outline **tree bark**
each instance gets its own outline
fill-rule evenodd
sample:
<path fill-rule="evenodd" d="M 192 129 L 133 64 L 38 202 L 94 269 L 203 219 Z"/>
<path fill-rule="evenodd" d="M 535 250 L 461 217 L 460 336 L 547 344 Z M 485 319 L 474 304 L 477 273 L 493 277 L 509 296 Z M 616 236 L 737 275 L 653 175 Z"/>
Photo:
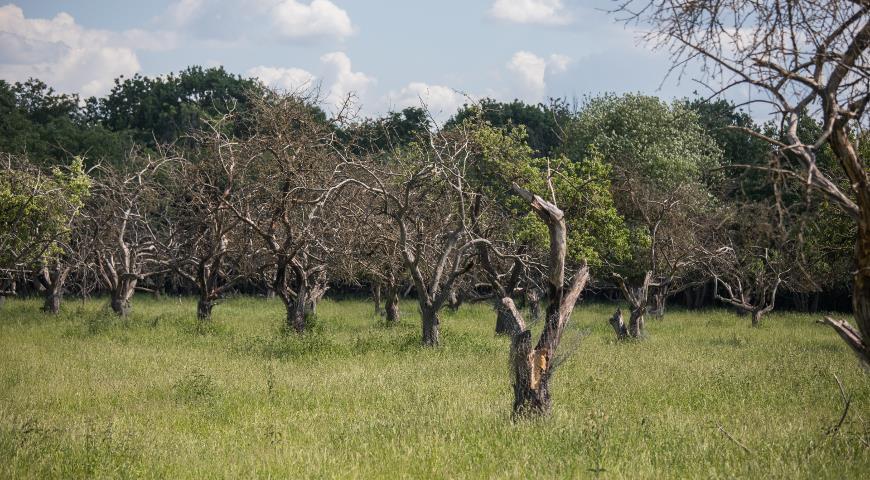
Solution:
<path fill-rule="evenodd" d="M 210 320 L 211 318 L 212 310 L 214 306 L 214 302 L 207 298 L 202 297 L 198 300 L 197 307 L 197 318 L 200 320 Z"/>
<path fill-rule="evenodd" d="M 113 311 L 120 316 L 127 316 L 131 310 L 131 299 L 135 291 L 138 280 L 134 278 L 132 279 L 125 276 L 125 277 L 119 279 L 117 285 L 111 294 L 110 305 Z"/>
<path fill-rule="evenodd" d="M 761 324 L 761 319 L 764 314 L 763 309 L 756 309 L 751 312 L 751 327 L 759 327 Z"/>
<path fill-rule="evenodd" d="M 614 314 L 609 320 L 609 322 L 613 328 L 617 336 L 617 340 L 624 340 L 628 338 L 628 330 L 624 322 L 622 314 L 621 309 L 618 308 Z"/>
<path fill-rule="evenodd" d="M 549 297 L 544 328 L 534 349 L 531 345 L 531 333 L 510 297 L 503 297 L 502 304 L 515 320 L 517 333 L 513 336 L 511 344 L 511 370 L 513 378 L 514 400 L 513 413 L 514 417 L 529 415 L 546 415 L 551 409 L 549 383 L 553 370 L 553 361 L 563 333 L 576 303 L 589 278 L 589 267 L 584 263 L 575 275 L 569 287 L 565 288 L 565 263 L 567 251 L 567 237 L 564 213 L 555 205 L 513 184 L 513 190 L 530 204 L 531 209 L 547 224 L 550 238 L 549 272 L 547 278 Z"/>
<path fill-rule="evenodd" d="M 434 347 L 440 345 L 440 333 L 439 329 L 440 321 L 437 308 L 421 308 L 422 322 L 422 345 L 430 347 Z"/>
<path fill-rule="evenodd" d="M 464 300 L 463 296 L 458 294 L 455 290 L 451 290 L 448 296 L 447 306 L 450 311 L 454 312 L 458 311 L 460 307 Z"/>
<path fill-rule="evenodd" d="M 305 301 L 297 301 L 295 302 L 291 302 L 286 305 L 286 326 L 289 332 L 291 329 L 298 334 L 304 333 L 306 328 L 306 322 Z"/>
<path fill-rule="evenodd" d="M 532 322 L 536 322 L 540 319 L 541 313 L 541 292 L 536 288 L 530 288 L 528 295 L 528 301 L 530 313 L 530 317 Z"/>
<path fill-rule="evenodd" d="M 110 305 L 113 312 L 120 316 L 125 317 L 129 314 L 131 307 L 129 301 L 122 297 L 117 295 L 113 295 L 110 301 Z"/>
<path fill-rule="evenodd" d="M 381 306 L 381 284 L 376 282 L 372 284 L 371 292 L 372 290 L 372 298 L 374 305 L 375 315 L 381 315 L 385 313 Z"/>
<path fill-rule="evenodd" d="M 399 287 L 389 287 L 386 292 L 385 303 L 385 317 L 387 325 L 393 326 L 399 323 L 401 316 L 399 308 Z"/>
<path fill-rule="evenodd" d="M 646 306 L 641 306 L 632 308 L 630 315 L 628 330 L 629 334 L 632 338 L 642 338 L 645 334 L 645 316 Z"/>
<path fill-rule="evenodd" d="M 660 320 L 664 318 L 667 300 L 667 296 L 662 292 L 655 291 L 652 296 L 652 307 L 649 312 L 656 318 L 654 319 Z"/>
<path fill-rule="evenodd" d="M 62 299 L 62 294 L 58 292 L 47 290 L 44 303 L 43 310 L 44 311 L 51 314 L 58 314 L 59 312 Z"/>
<path fill-rule="evenodd" d="M 495 333 L 498 335 L 507 335 L 516 333 L 515 328 L 515 323 L 510 314 L 501 303 L 499 300 L 494 306 L 496 313 L 496 318 Z"/>

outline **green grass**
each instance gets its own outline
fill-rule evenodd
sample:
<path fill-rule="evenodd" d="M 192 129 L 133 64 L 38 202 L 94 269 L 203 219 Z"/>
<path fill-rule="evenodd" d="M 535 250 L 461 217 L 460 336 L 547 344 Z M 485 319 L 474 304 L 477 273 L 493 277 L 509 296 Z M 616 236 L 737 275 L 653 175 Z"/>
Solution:
<path fill-rule="evenodd" d="M 553 383 L 554 410 L 546 420 L 511 422 L 511 393 L 507 368 L 508 340 L 491 335 L 495 317 L 488 305 L 471 305 L 442 317 L 442 348 L 418 347 L 418 317 L 413 302 L 402 303 L 403 323 L 394 329 L 379 326 L 369 303 L 353 300 L 321 303 L 315 332 L 302 338 L 280 334 L 281 303 L 242 297 L 215 307 L 213 325 L 197 327 L 193 300 L 136 298 L 130 319 L 112 318 L 102 302 L 68 302 L 56 319 L 39 312 L 39 300 L 9 300 L 0 310 L 0 478 L 252 478 L 595 478 L 865 478 L 870 469 L 870 378 L 834 333 L 805 315 L 773 314 L 759 330 L 727 311 L 672 312 L 662 321 L 648 321 L 649 339 L 617 344 L 606 320 L 614 308 L 603 305 L 580 306 L 563 346 L 586 334 L 575 353 L 560 366 Z M 835 373 L 853 398 L 849 415 L 837 434 L 826 433 L 839 419 L 842 408 Z"/>

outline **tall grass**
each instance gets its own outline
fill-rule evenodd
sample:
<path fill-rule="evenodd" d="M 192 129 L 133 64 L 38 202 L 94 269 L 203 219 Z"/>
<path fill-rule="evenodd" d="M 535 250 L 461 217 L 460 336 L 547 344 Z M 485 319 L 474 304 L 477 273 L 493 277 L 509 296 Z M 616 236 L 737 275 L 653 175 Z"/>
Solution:
<path fill-rule="evenodd" d="M 489 305 L 471 305 L 442 318 L 443 347 L 431 350 L 419 346 L 419 321 L 414 302 L 402 303 L 403 323 L 391 329 L 380 325 L 367 301 L 322 302 L 315 331 L 302 337 L 280 333 L 283 309 L 279 302 L 239 297 L 216 306 L 211 324 L 197 324 L 194 300 L 135 298 L 133 315 L 126 319 L 114 318 L 100 301 L 67 303 L 58 318 L 41 313 L 39 301 L 11 300 L 0 311 L 0 478 L 215 478 L 262 477 L 285 478 L 593 478 L 865 478 L 870 469 L 870 379 L 832 331 L 813 323 L 814 316 L 773 313 L 760 329 L 749 329 L 749 320 L 724 311 L 672 312 L 662 321 L 648 321 L 649 339 L 618 344 L 607 322 L 612 306 L 588 305 L 577 308 L 570 336 L 583 338 L 574 354 L 558 368 L 553 386 L 554 411 L 546 420 L 511 422 L 511 394 L 507 369 L 508 339 L 493 336 L 494 315 Z M 838 431 L 830 432 L 843 410 L 835 374 L 852 397 L 849 415 Z"/>

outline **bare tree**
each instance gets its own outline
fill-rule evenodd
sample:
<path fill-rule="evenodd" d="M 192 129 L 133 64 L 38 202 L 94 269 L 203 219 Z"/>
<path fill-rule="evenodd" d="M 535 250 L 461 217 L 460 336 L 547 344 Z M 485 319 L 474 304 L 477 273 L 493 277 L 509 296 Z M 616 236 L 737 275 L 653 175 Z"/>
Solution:
<path fill-rule="evenodd" d="M 467 168 L 473 157 L 473 139 L 470 125 L 462 125 L 448 131 L 431 132 L 425 141 L 416 142 L 405 148 L 395 149 L 388 160 L 380 155 L 368 159 L 364 175 L 358 175 L 361 184 L 378 197 L 397 234 L 397 243 L 404 266 L 413 282 L 422 317 L 422 343 L 426 346 L 438 346 L 440 339 L 440 311 L 447 303 L 456 282 L 474 267 L 476 239 L 470 233 L 470 209 L 473 195 L 464 188 Z"/>
<path fill-rule="evenodd" d="M 128 167 L 101 166 L 97 170 L 97 178 L 86 210 L 88 234 L 92 239 L 97 271 L 104 287 L 110 291 L 110 307 L 118 315 L 127 315 L 130 310 L 132 297 L 141 282 L 149 277 L 167 270 L 159 255 L 153 218 L 161 212 L 158 178 L 164 167 L 171 159 L 163 156 L 153 157 L 134 152 L 127 159 Z"/>
<path fill-rule="evenodd" d="M 630 306 L 630 317 L 627 327 L 623 321 L 621 310 L 617 310 L 610 322 L 619 338 L 631 337 L 638 338 L 644 335 L 646 314 L 651 312 L 659 318 L 663 317 L 667 297 L 706 280 L 707 276 L 699 275 L 698 246 L 702 237 L 702 230 L 708 223 L 700 220 L 707 214 L 707 190 L 698 183 L 687 182 L 667 190 L 642 182 L 635 181 L 625 173 L 619 187 L 621 202 L 629 205 L 624 210 L 631 213 L 630 222 L 640 231 L 635 236 L 642 236 L 644 240 L 636 242 L 630 265 L 618 269 L 628 270 L 631 274 L 614 271 L 613 276 L 623 296 Z"/>
<path fill-rule="evenodd" d="M 165 213 L 167 223 L 171 223 L 172 227 L 164 229 L 170 234 L 161 238 L 159 245 L 169 265 L 176 274 L 195 287 L 198 293 L 197 316 L 200 320 L 210 319 L 213 306 L 232 288 L 251 275 L 247 268 L 251 263 L 244 261 L 251 252 L 251 243 L 245 237 L 251 233 L 226 204 L 232 194 L 235 171 L 223 169 L 224 164 L 207 159 L 222 154 L 220 150 L 232 142 L 223 131 L 223 123 L 231 118 L 227 116 L 220 121 L 210 124 L 207 129 L 193 134 L 193 148 L 188 149 L 190 158 L 178 162 L 166 184 L 166 195 L 172 199 L 171 204 Z"/>
<path fill-rule="evenodd" d="M 257 240 L 249 257 L 258 264 L 253 268 L 285 304 L 287 327 L 301 334 L 306 328 L 306 318 L 311 314 L 328 287 L 326 274 L 327 258 L 331 254 L 336 232 L 342 228 L 340 215 L 342 210 L 334 207 L 345 187 L 355 184 L 347 175 L 346 164 L 333 126 L 323 118 L 316 107 L 317 97 L 296 92 L 292 94 L 273 93 L 255 103 L 252 112 L 252 136 L 243 140 L 225 139 L 209 158 L 232 178 L 231 193 L 221 201 L 239 220 L 249 228 Z"/>
<path fill-rule="evenodd" d="M 675 71 L 685 72 L 684 67 L 694 61 L 701 61 L 713 95 L 735 87 L 748 87 L 762 94 L 753 101 L 767 104 L 776 111 L 782 123 L 780 139 L 747 129 L 742 130 L 769 143 L 794 162 L 780 166 L 778 171 L 820 192 L 851 216 L 858 226 L 855 251 L 857 268 L 854 274 L 853 301 L 858 330 L 845 321 L 827 320 L 863 361 L 870 363 L 870 208 L 870 179 L 866 158 L 860 157 L 855 130 L 868 127 L 867 105 L 870 100 L 870 55 L 870 5 L 865 1 L 790 0 L 786 1 L 762 0 L 693 1 L 681 0 L 628 0 L 615 9 L 628 21 L 641 22 L 651 27 L 647 39 L 670 51 Z M 830 146 L 849 185 L 839 185 L 816 162 L 817 153 L 826 145 Z M 805 114 L 816 114 L 824 126 L 814 139 L 801 139 L 798 134 L 799 120 Z"/>

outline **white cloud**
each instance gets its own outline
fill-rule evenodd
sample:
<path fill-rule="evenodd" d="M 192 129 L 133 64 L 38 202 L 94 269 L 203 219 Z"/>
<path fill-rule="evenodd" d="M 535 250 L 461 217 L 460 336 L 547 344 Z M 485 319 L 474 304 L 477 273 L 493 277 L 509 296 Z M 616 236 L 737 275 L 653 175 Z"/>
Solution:
<path fill-rule="evenodd" d="M 344 38 L 352 34 L 354 29 L 349 16 L 347 12 L 328 0 L 313 0 L 309 5 L 295 0 L 283 0 L 272 9 L 275 25 L 282 36 L 293 38 L 330 37 Z"/>
<path fill-rule="evenodd" d="M 23 81 L 30 77 L 39 78 L 61 91 L 80 93 L 84 96 L 103 94 L 107 91 L 116 77 L 137 72 L 141 67 L 131 43 L 143 40 L 144 32 L 138 30 L 118 33 L 101 30 L 86 29 L 76 23 L 73 17 L 61 12 L 51 19 L 25 19 L 22 9 L 15 5 L 0 6 L 0 78 L 12 81 Z"/>
<path fill-rule="evenodd" d="M 515 75 L 519 86 L 519 92 L 523 98 L 534 101 L 541 100 L 546 92 L 546 78 L 548 74 L 563 73 L 572 61 L 569 57 L 559 54 L 552 54 L 546 59 L 526 51 L 517 51 L 507 64 L 507 69 Z"/>
<path fill-rule="evenodd" d="M 500 20 L 516 23 L 529 24 L 556 25 L 565 25 L 571 23 L 572 19 L 570 15 L 564 11 L 564 6 L 562 0 L 495 0 L 489 11 L 490 16 Z"/>
<path fill-rule="evenodd" d="M 465 103 L 471 100 L 471 98 L 451 88 L 440 85 L 432 85 L 421 82 L 412 82 L 398 91 L 391 91 L 389 95 L 389 102 L 399 108 L 412 107 L 425 107 L 437 121 L 442 122 L 452 115 Z"/>
<path fill-rule="evenodd" d="M 329 104 L 337 107 L 342 105 L 349 94 L 354 94 L 359 100 L 363 99 L 369 87 L 376 83 L 376 79 L 361 72 L 353 72 L 350 58 L 344 52 L 333 52 L 322 55 L 320 59 L 326 68 L 326 73 L 323 80 L 329 85 L 325 100 Z"/>
<path fill-rule="evenodd" d="M 322 98 L 325 104 L 330 107 L 339 108 L 343 106 L 349 95 L 353 95 L 357 101 L 363 101 L 370 87 L 376 83 L 376 79 L 364 73 L 353 71 L 351 59 L 344 52 L 331 52 L 320 57 L 321 65 L 321 75 L 315 75 L 304 69 L 263 66 L 254 67 L 246 71 L 247 75 L 259 78 L 267 86 L 290 92 L 299 92 L 311 89 L 316 90 L 323 87 Z"/>
<path fill-rule="evenodd" d="M 250 69 L 246 72 L 248 77 L 256 77 L 267 86 L 289 92 L 294 92 L 306 90 L 313 87 L 315 82 L 316 78 L 313 74 L 305 70 L 297 68 L 284 68 L 276 67 L 258 66 Z"/>

